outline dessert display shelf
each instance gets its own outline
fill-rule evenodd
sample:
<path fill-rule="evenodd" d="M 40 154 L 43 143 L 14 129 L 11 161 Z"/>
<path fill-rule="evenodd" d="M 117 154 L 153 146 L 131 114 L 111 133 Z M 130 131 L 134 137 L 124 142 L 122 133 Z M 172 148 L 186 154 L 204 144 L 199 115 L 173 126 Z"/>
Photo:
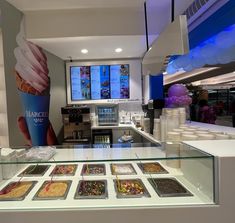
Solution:
<path fill-rule="evenodd" d="M 132 148 L 131 150 L 125 149 L 130 156 L 130 160 L 125 159 L 127 155 L 122 154 L 122 158 L 111 160 L 91 161 L 79 161 L 75 162 L 71 160 L 64 163 L 59 158 L 68 150 L 58 150 L 52 161 L 36 163 L 24 163 L 14 176 L 7 180 L 2 180 L 0 187 L 0 210 L 8 210 L 13 204 L 15 210 L 34 210 L 63 209 L 76 208 L 80 209 L 93 208 L 148 207 L 184 205 L 197 205 L 214 204 L 213 189 L 213 169 L 210 170 L 211 177 L 208 177 L 206 182 L 201 179 L 198 172 L 210 173 L 205 171 L 203 165 L 207 168 L 211 165 L 213 160 L 211 156 L 203 156 L 196 159 L 186 156 L 167 159 L 162 157 L 148 160 L 142 159 L 138 156 L 135 160 L 131 159 L 130 152 L 141 154 L 142 148 Z M 157 148 L 143 148 L 150 154 L 156 152 Z M 104 153 L 104 150 L 93 150 L 94 153 Z M 72 151 L 75 153 L 85 153 L 85 151 Z M 199 171 L 198 167 L 198 162 L 201 166 Z M 119 150 L 112 150 L 113 153 Z M 181 153 L 186 153 L 182 149 Z M 192 176 L 197 179 L 191 179 Z M 196 171 L 192 170 L 196 167 Z M 25 184 L 28 185 L 25 189 Z"/>
<path fill-rule="evenodd" d="M 1 167 L 3 171 L 3 177 L 9 177 L 0 181 L 0 194 L 8 193 L 7 198 L 0 201 L 0 216 L 3 223 L 39 223 L 43 222 L 62 223 L 67 219 L 72 223 L 79 221 L 84 222 L 108 222 L 117 223 L 122 222 L 137 223 L 159 221 L 163 223 L 173 222 L 178 223 L 187 223 L 208 222 L 206 223 L 234 222 L 234 202 L 235 196 L 234 191 L 235 177 L 231 171 L 234 167 L 235 159 L 235 140 L 226 140 L 210 141 L 197 141 L 180 144 L 169 144 L 165 146 L 129 148 L 79 149 L 66 148 L 57 150 L 52 159 L 48 161 L 17 162 L 17 160 L 12 161 L 14 154 L 23 154 L 19 151 L 1 161 Z M 19 196 L 19 200 L 9 200 L 10 196 Z M 41 165 L 50 166 L 42 169 Z M 34 199 L 38 197 L 44 197 L 45 199 Z M 46 168 L 45 174 L 41 173 Z M 18 169 L 14 173 L 13 169 Z M 54 199 L 49 199 L 49 195 Z"/>

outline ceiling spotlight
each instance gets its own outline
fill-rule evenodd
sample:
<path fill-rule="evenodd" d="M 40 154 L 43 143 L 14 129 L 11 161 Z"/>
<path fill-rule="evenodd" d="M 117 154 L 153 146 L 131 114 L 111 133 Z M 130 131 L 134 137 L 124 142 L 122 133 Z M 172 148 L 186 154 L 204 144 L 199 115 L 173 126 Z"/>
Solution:
<path fill-rule="evenodd" d="M 87 54 L 88 52 L 88 50 L 87 49 L 83 49 L 80 51 L 84 54 Z"/>
<path fill-rule="evenodd" d="M 115 52 L 118 53 L 122 52 L 122 48 L 117 48 L 116 47 Z"/>

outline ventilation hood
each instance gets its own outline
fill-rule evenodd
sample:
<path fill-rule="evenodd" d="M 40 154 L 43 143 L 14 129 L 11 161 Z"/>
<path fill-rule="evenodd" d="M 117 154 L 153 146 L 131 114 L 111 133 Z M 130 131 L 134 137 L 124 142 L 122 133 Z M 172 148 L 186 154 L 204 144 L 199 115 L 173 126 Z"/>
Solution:
<path fill-rule="evenodd" d="M 170 55 L 182 55 L 188 53 L 189 49 L 188 33 L 187 24 L 187 20 L 185 15 L 180 15 L 170 24 L 166 28 L 158 37 L 153 43 L 149 50 L 145 54 L 142 61 L 143 75 L 158 75 L 164 71 L 168 61 Z"/>

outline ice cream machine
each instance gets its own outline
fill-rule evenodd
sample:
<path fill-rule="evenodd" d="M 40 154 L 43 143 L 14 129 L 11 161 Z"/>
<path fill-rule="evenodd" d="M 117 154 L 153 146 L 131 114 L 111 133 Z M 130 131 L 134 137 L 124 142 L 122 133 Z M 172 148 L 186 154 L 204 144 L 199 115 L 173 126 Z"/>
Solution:
<path fill-rule="evenodd" d="M 61 108 L 62 117 L 64 128 L 64 143 L 83 143 L 90 143 L 91 139 L 91 127 L 90 112 L 90 108 L 86 107 L 65 107 Z"/>

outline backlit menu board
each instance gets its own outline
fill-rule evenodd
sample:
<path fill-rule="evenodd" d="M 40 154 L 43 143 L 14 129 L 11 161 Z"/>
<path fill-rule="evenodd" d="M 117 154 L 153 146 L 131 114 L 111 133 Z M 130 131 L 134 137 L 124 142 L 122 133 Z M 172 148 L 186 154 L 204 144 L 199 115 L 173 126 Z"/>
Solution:
<path fill-rule="evenodd" d="M 70 66 L 71 97 L 72 101 L 83 100 L 88 100 L 111 99 L 125 99 L 129 98 L 129 64 L 121 64 L 117 65 L 103 65 L 81 66 Z"/>
<path fill-rule="evenodd" d="M 71 73 L 71 94 L 72 100 L 87 100 L 91 99 L 90 90 L 90 67 L 88 66 L 81 66 L 79 67 L 71 67 L 70 71 Z"/>
<path fill-rule="evenodd" d="M 94 99 L 110 99 L 110 72 L 109 66 L 105 65 L 102 65 L 98 66 L 91 66 L 91 98 Z"/>
<path fill-rule="evenodd" d="M 110 80 L 111 90 L 111 98 L 114 99 L 122 99 L 129 98 L 129 65 L 111 65 L 110 68 L 110 72 L 111 76 Z"/>

